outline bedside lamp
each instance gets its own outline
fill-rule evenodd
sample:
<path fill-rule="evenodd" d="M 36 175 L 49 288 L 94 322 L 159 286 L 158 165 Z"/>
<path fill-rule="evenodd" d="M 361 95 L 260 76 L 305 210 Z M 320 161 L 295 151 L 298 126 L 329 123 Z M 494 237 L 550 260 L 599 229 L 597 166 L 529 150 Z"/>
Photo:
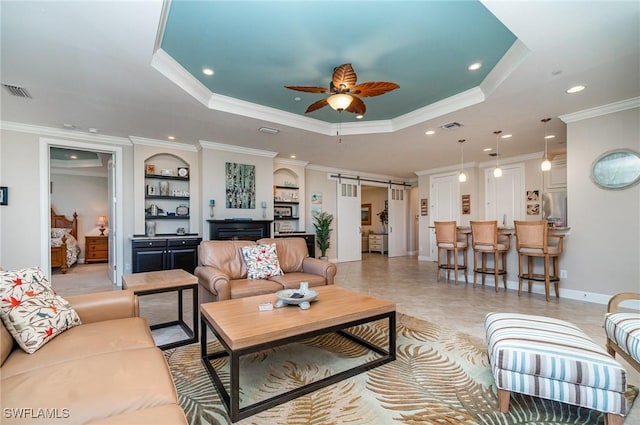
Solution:
<path fill-rule="evenodd" d="M 105 236 L 104 233 L 104 232 L 106 229 L 105 225 L 106 226 L 108 222 L 106 216 L 99 216 L 98 219 L 97 223 L 100 227 L 99 229 L 101 233 L 100 236 Z"/>

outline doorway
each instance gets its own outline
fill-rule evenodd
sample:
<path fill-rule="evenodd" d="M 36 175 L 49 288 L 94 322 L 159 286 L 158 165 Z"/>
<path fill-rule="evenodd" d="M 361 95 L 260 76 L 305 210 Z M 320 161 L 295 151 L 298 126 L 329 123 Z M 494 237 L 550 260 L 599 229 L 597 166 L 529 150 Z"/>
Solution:
<path fill-rule="evenodd" d="M 120 286 L 122 271 L 116 266 L 122 263 L 122 250 L 117 248 L 122 245 L 121 231 L 122 215 L 122 206 L 115 201 L 122 198 L 123 187 L 122 182 L 122 147 L 74 141 L 40 138 L 40 167 L 43 171 L 41 178 L 41 226 L 43 230 L 41 246 L 41 267 L 51 277 L 51 261 L 50 208 L 53 207 L 72 215 L 75 210 L 81 209 L 82 214 L 78 214 L 78 244 L 81 248 L 80 262 L 87 261 L 87 237 L 104 234 L 109 241 L 108 246 L 107 260 L 102 267 L 95 267 L 103 273 L 106 267 L 108 280 Z M 106 224 L 104 233 L 100 228 L 101 217 L 106 217 Z M 75 159 L 71 158 L 65 159 L 59 155 L 76 155 Z M 73 165 L 68 163 L 73 160 L 80 161 Z"/>

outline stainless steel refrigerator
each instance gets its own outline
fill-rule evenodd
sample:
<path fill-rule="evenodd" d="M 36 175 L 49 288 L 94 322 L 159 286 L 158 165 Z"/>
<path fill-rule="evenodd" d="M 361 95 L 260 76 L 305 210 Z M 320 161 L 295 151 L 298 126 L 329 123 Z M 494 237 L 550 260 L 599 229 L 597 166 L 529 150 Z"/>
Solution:
<path fill-rule="evenodd" d="M 567 191 L 554 191 L 552 192 L 544 192 L 542 198 L 542 218 L 546 220 L 551 224 L 553 224 L 557 227 L 564 227 L 568 226 L 567 203 Z"/>

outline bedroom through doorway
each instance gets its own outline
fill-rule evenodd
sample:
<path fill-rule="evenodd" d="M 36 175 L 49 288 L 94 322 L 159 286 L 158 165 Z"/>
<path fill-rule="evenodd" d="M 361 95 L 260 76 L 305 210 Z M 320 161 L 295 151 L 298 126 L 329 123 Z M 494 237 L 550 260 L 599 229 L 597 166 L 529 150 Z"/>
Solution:
<path fill-rule="evenodd" d="M 110 207 L 109 199 L 113 199 L 113 191 L 110 167 L 113 161 L 112 153 L 86 149 L 56 146 L 50 145 L 49 150 L 50 247 L 50 262 L 51 280 L 54 287 L 68 286 L 69 282 L 74 281 L 75 292 L 82 293 L 93 292 L 96 285 L 107 288 L 112 287 L 114 282 L 112 254 L 113 239 L 110 235 L 114 215 Z"/>

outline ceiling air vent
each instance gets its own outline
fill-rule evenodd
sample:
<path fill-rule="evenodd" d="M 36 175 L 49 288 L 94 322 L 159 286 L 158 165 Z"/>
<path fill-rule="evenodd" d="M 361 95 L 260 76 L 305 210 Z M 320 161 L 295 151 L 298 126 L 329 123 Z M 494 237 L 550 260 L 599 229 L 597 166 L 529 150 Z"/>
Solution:
<path fill-rule="evenodd" d="M 2 83 L 2 86 L 12 95 L 18 97 L 27 98 L 31 99 L 32 97 L 26 88 L 14 85 Z"/>
<path fill-rule="evenodd" d="M 447 123 L 440 126 L 443 129 L 447 130 L 459 128 L 463 126 L 463 125 L 457 122 L 449 122 L 451 123 Z"/>

